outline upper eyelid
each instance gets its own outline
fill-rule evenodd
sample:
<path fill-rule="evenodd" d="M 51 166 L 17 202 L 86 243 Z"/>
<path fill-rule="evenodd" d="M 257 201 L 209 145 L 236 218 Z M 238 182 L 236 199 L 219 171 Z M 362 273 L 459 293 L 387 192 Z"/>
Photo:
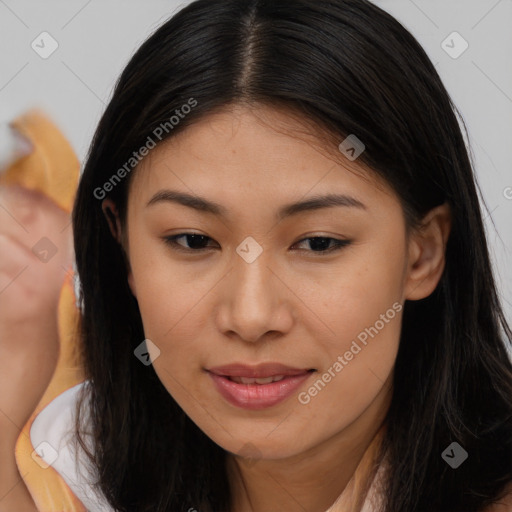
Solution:
<path fill-rule="evenodd" d="M 309 236 L 305 236 L 295 242 L 293 246 L 311 239 L 323 238 L 331 240 L 335 242 L 335 245 L 329 249 L 324 251 L 306 251 L 309 252 L 316 253 L 314 252 L 322 253 L 322 252 L 326 253 L 335 248 L 340 248 L 351 243 L 351 240 L 343 237 L 339 238 L 333 236 L 318 234 L 314 234 Z M 168 242 L 172 242 L 185 251 L 194 252 L 199 252 L 210 249 L 208 247 L 197 249 L 192 249 L 182 246 L 176 242 L 176 238 L 177 239 L 184 237 L 188 235 L 195 235 L 204 237 L 217 243 L 213 238 L 206 235 L 200 233 L 188 232 L 182 232 L 174 235 L 170 235 L 163 237 L 164 241 Z"/>
<path fill-rule="evenodd" d="M 334 235 L 320 234 L 312 234 L 307 236 L 304 236 L 295 242 L 296 243 L 301 242 L 305 240 L 317 238 L 327 238 L 342 241 L 349 241 L 349 239 L 344 237 L 338 238 Z M 174 239 L 183 237 L 188 235 L 192 235 L 201 236 L 210 240 L 216 241 L 215 239 L 207 235 L 201 233 L 189 232 L 182 232 L 171 235 L 168 235 L 161 238 L 168 239 Z"/>

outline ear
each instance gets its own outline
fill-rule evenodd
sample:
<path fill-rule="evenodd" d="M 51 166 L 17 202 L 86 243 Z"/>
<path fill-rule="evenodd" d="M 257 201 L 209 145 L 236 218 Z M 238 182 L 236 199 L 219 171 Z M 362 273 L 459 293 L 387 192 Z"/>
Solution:
<path fill-rule="evenodd" d="M 124 255 L 127 269 L 127 280 L 133 295 L 136 297 L 135 284 L 134 285 L 133 275 L 127 254 L 124 245 L 125 236 L 123 237 L 122 229 L 118 211 L 116 205 L 112 200 L 107 198 L 102 201 L 102 209 L 107 221 L 112 235 L 120 245 Z"/>
<path fill-rule="evenodd" d="M 102 202 L 102 210 L 105 216 L 109 226 L 112 236 L 116 239 L 118 243 L 121 243 L 121 226 L 118 211 L 116 206 L 114 202 L 110 199 L 104 199 Z"/>
<path fill-rule="evenodd" d="M 412 231 L 409 241 L 408 265 L 404 291 L 404 298 L 410 300 L 418 300 L 428 297 L 436 288 L 443 272 L 445 265 L 446 246 L 451 228 L 451 212 L 448 204 L 444 203 L 428 212 L 421 222 L 420 226 Z"/>

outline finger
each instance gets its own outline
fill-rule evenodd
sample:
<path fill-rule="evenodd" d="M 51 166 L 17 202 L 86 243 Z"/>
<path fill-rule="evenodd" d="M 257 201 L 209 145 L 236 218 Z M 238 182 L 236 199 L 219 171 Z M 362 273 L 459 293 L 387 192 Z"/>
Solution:
<path fill-rule="evenodd" d="M 22 268 L 32 265 L 38 261 L 35 255 L 27 248 L 12 237 L 0 233 L 0 290 L 6 285 L 8 281 L 12 280 L 15 276 L 19 274 Z"/>

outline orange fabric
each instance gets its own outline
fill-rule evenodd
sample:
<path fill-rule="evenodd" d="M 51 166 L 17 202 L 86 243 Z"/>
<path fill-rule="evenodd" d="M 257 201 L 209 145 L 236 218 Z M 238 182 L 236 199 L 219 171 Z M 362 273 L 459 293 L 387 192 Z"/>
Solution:
<path fill-rule="evenodd" d="M 79 161 L 70 144 L 57 127 L 41 112 L 33 110 L 14 120 L 11 125 L 32 142 L 34 150 L 31 154 L 19 160 L 0 175 L 0 185 L 8 185 L 17 184 L 41 192 L 46 195 L 65 211 L 71 212 L 78 181 L 80 166 Z"/>
<path fill-rule="evenodd" d="M 15 456 L 19 471 L 39 511 L 44 512 L 86 512 L 85 508 L 59 474 L 51 466 L 44 469 L 33 459 L 32 455 L 46 466 L 34 451 L 30 438 L 30 428 L 37 414 L 60 394 L 84 380 L 77 341 L 77 326 L 80 311 L 76 308 L 73 281 L 69 274 L 61 290 L 58 309 L 58 322 L 60 349 L 57 365 L 51 380 L 42 398 L 18 437 L 15 448 Z M 0 175 L 0 185 L 19 185 L 43 193 L 57 204 L 63 211 L 71 212 L 79 178 L 79 161 L 69 143 L 56 126 L 41 112 L 35 110 L 22 115 L 10 124 L 30 140 L 34 147 L 33 153 L 19 160 Z"/>
<path fill-rule="evenodd" d="M 31 458 L 34 448 L 30 440 L 30 428 L 37 414 L 60 394 L 84 380 L 76 340 L 77 324 L 79 313 L 75 305 L 75 298 L 72 279 L 67 278 L 62 290 L 58 309 L 60 348 L 60 352 L 55 372 L 43 396 L 35 410 L 23 428 L 15 446 L 15 454 L 18 467 L 28 489 L 39 511 L 46 512 L 86 512 L 85 507 L 72 492 L 62 478 L 51 466 L 44 469 Z M 35 458 L 40 458 L 34 453 Z"/>

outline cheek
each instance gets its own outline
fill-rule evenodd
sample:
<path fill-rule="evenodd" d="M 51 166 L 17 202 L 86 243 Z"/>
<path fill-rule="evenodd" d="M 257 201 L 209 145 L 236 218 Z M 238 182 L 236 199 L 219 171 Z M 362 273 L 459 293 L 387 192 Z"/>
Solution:
<path fill-rule="evenodd" d="M 320 322 L 315 321 L 317 332 L 311 332 L 312 339 L 316 339 L 317 349 L 325 355 L 318 377 L 299 399 L 302 404 L 311 408 L 311 412 L 334 425 L 348 421 L 353 415 L 363 411 L 380 391 L 392 371 L 398 350 L 402 318 L 402 279 L 405 262 L 404 247 L 396 239 L 394 244 L 382 243 L 378 251 L 374 245 L 354 251 L 353 258 L 346 257 L 343 265 L 317 283 L 315 289 L 311 288 L 305 301 L 313 311 L 317 311 Z"/>
<path fill-rule="evenodd" d="M 400 323 L 396 322 L 394 304 L 402 301 L 403 291 L 403 274 L 406 260 L 404 244 L 397 239 L 392 242 L 370 243 L 353 249 L 344 256 L 339 263 L 307 283 L 299 290 L 304 302 L 312 311 L 316 312 L 325 333 L 326 346 L 330 352 L 342 349 L 366 329 L 378 322 L 379 330 L 391 332 L 390 325 Z M 393 322 L 386 322 L 389 316 Z M 383 321 L 386 329 L 382 329 Z"/>
<path fill-rule="evenodd" d="M 206 319 L 211 317 L 205 309 L 210 292 L 218 278 L 210 275 L 199 280 L 197 267 L 193 265 L 177 265 L 166 256 L 166 247 L 160 247 L 159 241 L 149 240 L 134 235 L 131 239 L 140 241 L 130 245 L 130 261 L 133 281 L 144 330 L 145 336 L 156 344 L 161 352 L 154 365 L 156 370 L 163 368 L 169 372 L 161 376 L 164 383 L 170 380 L 170 374 L 181 380 L 186 371 L 187 379 L 192 377 L 191 370 L 198 371 L 203 358 L 206 340 L 198 334 Z"/>
<path fill-rule="evenodd" d="M 163 385 L 189 416 L 194 417 L 204 411 L 194 409 L 201 399 L 202 392 L 198 384 L 202 365 L 205 352 L 204 338 L 198 336 L 198 327 L 201 323 L 199 316 L 202 310 L 201 297 L 206 291 L 201 292 L 200 287 L 188 284 L 183 275 L 176 277 L 172 271 L 172 267 L 162 268 L 158 262 L 145 259 L 140 266 L 134 260 L 132 267 L 134 280 L 137 291 L 137 299 L 142 319 L 145 337 L 155 343 L 159 350 L 158 357 L 152 356 L 153 367 Z"/>

